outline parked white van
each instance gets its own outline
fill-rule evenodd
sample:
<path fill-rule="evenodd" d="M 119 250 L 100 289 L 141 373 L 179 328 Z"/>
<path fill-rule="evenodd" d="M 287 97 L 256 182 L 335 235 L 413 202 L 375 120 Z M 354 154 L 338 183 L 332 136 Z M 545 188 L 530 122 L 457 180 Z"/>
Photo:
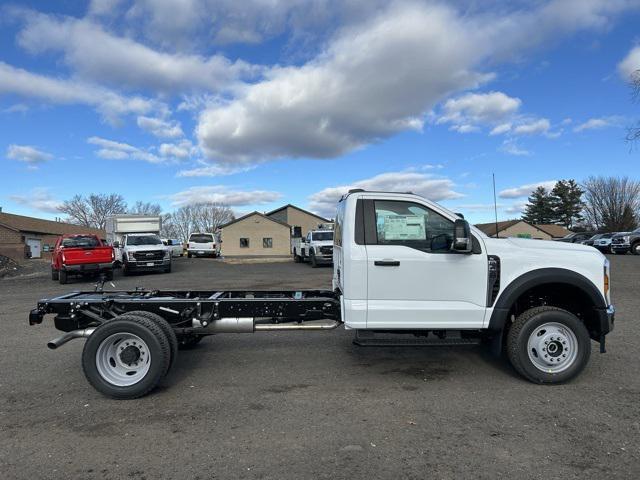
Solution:
<path fill-rule="evenodd" d="M 190 259 L 193 256 L 211 256 L 215 257 L 219 255 L 219 245 L 215 235 L 211 233 L 192 233 L 189 238 L 187 248 L 187 255 Z"/>

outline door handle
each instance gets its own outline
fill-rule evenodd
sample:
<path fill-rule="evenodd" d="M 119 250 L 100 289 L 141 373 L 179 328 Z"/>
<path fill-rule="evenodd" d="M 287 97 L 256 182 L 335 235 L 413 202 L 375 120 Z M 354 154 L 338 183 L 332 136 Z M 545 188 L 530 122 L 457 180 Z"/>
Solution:
<path fill-rule="evenodd" d="M 396 260 L 377 260 L 373 262 L 375 266 L 400 266 L 400 261 Z"/>

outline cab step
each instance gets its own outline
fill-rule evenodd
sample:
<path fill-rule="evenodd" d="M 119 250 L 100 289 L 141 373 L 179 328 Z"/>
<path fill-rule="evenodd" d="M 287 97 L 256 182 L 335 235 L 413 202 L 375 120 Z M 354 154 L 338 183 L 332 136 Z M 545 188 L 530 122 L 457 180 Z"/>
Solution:
<path fill-rule="evenodd" d="M 446 336 L 442 337 L 432 334 L 428 336 L 414 336 L 410 333 L 391 333 L 385 332 L 363 331 L 357 330 L 354 337 L 353 344 L 360 346 L 393 347 L 416 346 L 448 346 L 477 345 L 481 343 L 481 338 L 471 337 L 462 337 L 458 331 L 447 331 Z"/>

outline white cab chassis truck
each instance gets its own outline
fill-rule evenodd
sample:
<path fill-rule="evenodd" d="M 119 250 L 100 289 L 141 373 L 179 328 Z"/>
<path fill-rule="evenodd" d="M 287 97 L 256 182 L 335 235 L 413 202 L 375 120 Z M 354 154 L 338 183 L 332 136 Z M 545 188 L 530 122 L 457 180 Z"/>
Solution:
<path fill-rule="evenodd" d="M 103 394 L 117 398 L 135 398 L 150 392 L 175 363 L 179 346 L 194 346 L 204 335 L 282 330 L 330 330 L 341 325 L 354 331 L 356 345 L 448 345 L 486 342 L 496 354 L 504 352 L 516 371 L 531 382 L 552 384 L 569 381 L 581 372 L 589 360 L 592 341 L 597 341 L 604 353 L 605 337 L 614 327 L 614 309 L 610 301 L 608 260 L 598 251 L 590 246 L 540 240 L 488 238 L 453 212 L 412 193 L 389 193 L 352 190 L 338 203 L 334 239 L 334 273 L 332 290 L 278 291 L 187 290 L 183 291 L 113 291 L 75 292 L 39 301 L 28 317 L 31 325 L 42 323 L 45 314 L 55 314 L 55 327 L 65 333 L 47 344 L 52 350 L 74 338 L 86 338 L 82 356 L 83 370 L 89 382 Z"/>
<path fill-rule="evenodd" d="M 334 234 L 333 230 L 324 229 L 309 231 L 306 237 L 292 239 L 292 250 L 294 262 L 298 263 L 308 261 L 314 269 L 321 264 L 329 264 L 333 262 L 333 243 Z"/>

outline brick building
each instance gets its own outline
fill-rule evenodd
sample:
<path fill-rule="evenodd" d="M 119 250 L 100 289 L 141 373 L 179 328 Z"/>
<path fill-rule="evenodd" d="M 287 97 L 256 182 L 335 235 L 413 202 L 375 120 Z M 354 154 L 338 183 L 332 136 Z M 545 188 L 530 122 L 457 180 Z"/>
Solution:
<path fill-rule="evenodd" d="M 49 250 L 53 248 L 58 236 L 62 234 L 87 233 L 96 234 L 101 238 L 105 238 L 105 232 L 101 230 L 60 222 L 0 212 L 0 254 L 16 260 L 25 259 L 28 245 L 32 258 L 50 258 Z"/>

